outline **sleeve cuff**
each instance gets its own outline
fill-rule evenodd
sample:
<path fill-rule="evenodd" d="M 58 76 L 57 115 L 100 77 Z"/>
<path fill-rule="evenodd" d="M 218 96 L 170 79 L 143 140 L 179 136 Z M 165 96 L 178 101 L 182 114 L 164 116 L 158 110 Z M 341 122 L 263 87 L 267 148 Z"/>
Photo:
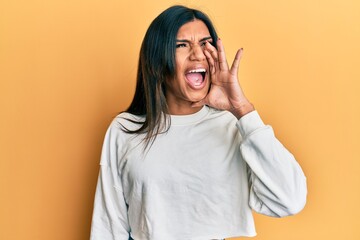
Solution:
<path fill-rule="evenodd" d="M 242 137 L 244 137 L 248 135 L 252 132 L 259 128 L 264 127 L 265 125 L 256 110 L 253 111 L 243 116 L 237 121 L 236 125 L 239 130 Z"/>

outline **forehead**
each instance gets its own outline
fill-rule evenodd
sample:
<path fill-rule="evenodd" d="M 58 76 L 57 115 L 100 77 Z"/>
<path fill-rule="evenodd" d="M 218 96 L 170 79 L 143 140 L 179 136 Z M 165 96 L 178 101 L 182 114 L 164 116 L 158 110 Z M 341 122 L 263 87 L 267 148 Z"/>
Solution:
<path fill-rule="evenodd" d="M 178 31 L 177 35 L 177 39 L 191 39 L 195 38 L 200 37 L 200 38 L 210 36 L 210 34 L 208 29 L 204 22 L 200 21 L 202 20 L 195 19 L 195 20 L 182 25 Z"/>

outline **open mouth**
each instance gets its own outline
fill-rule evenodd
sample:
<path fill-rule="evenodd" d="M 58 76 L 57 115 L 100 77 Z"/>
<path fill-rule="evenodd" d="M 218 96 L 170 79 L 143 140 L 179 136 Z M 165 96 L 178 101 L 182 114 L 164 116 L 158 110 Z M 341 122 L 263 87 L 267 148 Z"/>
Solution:
<path fill-rule="evenodd" d="M 196 89 L 203 87 L 205 81 L 206 73 L 206 69 L 204 68 L 200 68 L 198 69 L 194 69 L 189 71 L 185 74 L 187 81 L 190 85 L 192 87 Z"/>

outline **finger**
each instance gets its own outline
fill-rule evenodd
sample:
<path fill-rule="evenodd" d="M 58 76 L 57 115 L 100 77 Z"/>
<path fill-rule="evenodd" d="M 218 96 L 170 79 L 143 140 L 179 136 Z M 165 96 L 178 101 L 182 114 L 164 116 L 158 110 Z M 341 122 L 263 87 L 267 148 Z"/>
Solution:
<path fill-rule="evenodd" d="M 210 53 L 213 58 L 215 62 L 218 62 L 218 52 L 216 48 L 213 45 L 212 46 L 210 42 L 206 42 L 205 49 L 206 50 Z"/>
<path fill-rule="evenodd" d="M 211 76 L 212 75 L 214 75 L 216 71 L 215 62 L 213 58 L 209 52 L 205 49 L 204 52 L 205 55 L 209 64 L 209 68 Z"/>
<path fill-rule="evenodd" d="M 243 48 L 242 48 L 238 50 L 236 54 L 230 70 L 230 71 L 232 75 L 236 75 L 236 76 L 238 75 L 240 62 L 243 52 Z"/>
<path fill-rule="evenodd" d="M 219 63 L 220 71 L 225 71 L 223 70 L 227 71 L 229 68 L 226 58 L 226 56 L 225 52 L 224 47 L 221 40 L 219 38 L 217 42 L 218 50 L 218 59 Z"/>

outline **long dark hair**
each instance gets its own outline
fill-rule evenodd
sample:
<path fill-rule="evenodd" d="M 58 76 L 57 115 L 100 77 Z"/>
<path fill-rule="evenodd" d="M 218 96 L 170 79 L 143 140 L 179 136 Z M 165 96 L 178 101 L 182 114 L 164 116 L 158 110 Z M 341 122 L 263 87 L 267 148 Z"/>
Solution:
<path fill-rule="evenodd" d="M 170 124 L 170 119 L 168 116 L 168 108 L 165 96 L 166 96 L 165 79 L 174 77 L 176 68 L 175 63 L 176 38 L 179 28 L 183 25 L 196 19 L 203 21 L 207 27 L 212 38 L 215 47 L 218 36 L 212 23 L 206 14 L 198 10 L 185 7 L 186 6 L 175 5 L 165 10 L 157 17 L 153 21 L 150 25 L 146 33 L 141 46 L 140 55 L 138 65 L 136 91 L 132 101 L 126 112 L 139 116 L 145 116 L 144 121 L 127 120 L 142 125 L 136 130 L 131 130 L 125 127 L 123 129 L 125 132 L 135 134 L 146 133 L 144 139 L 146 148 L 150 142 L 153 142 L 158 134 L 166 132 L 169 128 Z"/>

